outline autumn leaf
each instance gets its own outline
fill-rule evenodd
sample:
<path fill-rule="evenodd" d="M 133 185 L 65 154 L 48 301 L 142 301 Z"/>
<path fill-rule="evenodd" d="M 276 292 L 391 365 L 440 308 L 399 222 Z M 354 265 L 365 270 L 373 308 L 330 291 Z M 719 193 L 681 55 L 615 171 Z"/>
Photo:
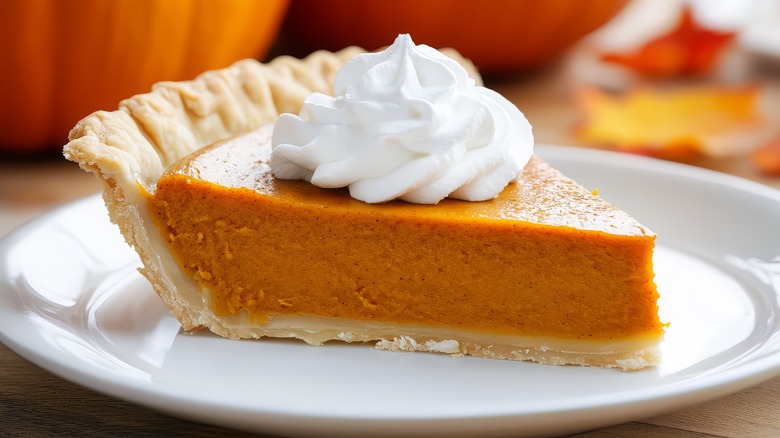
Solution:
<path fill-rule="evenodd" d="M 623 95 L 614 95 L 596 88 L 581 89 L 577 97 L 583 120 L 575 129 L 575 135 L 580 141 L 613 149 L 677 160 L 683 160 L 701 151 L 707 142 L 720 136 L 726 136 L 757 126 L 761 119 L 757 105 L 759 94 L 758 88 L 751 85 L 733 89 L 712 87 L 688 88 L 671 92 L 661 92 L 646 88 L 636 89 Z"/>
<path fill-rule="evenodd" d="M 605 53 L 601 55 L 601 60 L 627 67 L 642 75 L 656 77 L 693 76 L 704 74 L 712 70 L 723 50 L 731 43 L 735 36 L 736 32 L 721 32 L 705 28 L 698 24 L 693 16 L 690 7 L 685 7 L 676 28 L 670 32 L 649 41 L 632 53 Z"/>
<path fill-rule="evenodd" d="M 768 175 L 780 175 L 780 133 L 777 136 L 762 144 L 753 151 L 750 156 L 753 165 L 761 172 Z"/>

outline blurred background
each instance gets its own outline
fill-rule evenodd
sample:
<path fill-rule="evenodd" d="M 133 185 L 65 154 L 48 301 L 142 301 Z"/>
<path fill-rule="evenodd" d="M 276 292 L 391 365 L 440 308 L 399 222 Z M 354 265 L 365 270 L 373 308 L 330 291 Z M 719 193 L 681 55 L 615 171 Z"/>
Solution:
<path fill-rule="evenodd" d="M 391 43 L 398 33 L 410 33 L 417 44 L 455 48 L 475 63 L 488 85 L 514 102 L 529 118 L 538 144 L 566 144 L 653 156 L 727 172 L 780 187 L 780 0 L 484 0 L 479 2 L 394 0 L 391 5 L 381 1 L 355 2 L 348 0 L 174 0 L 162 2 L 151 0 L 6 0 L 0 18 L 0 46 L 3 62 L 0 79 L 0 228 L 5 231 L 49 208 L 99 190 L 93 179 L 59 156 L 70 129 L 79 119 L 98 109 L 114 110 L 121 99 L 146 91 L 157 81 L 191 79 L 204 70 L 222 68 L 246 56 L 262 60 L 281 55 L 303 56 L 317 49 L 337 50 L 351 44 L 374 50 Z"/>

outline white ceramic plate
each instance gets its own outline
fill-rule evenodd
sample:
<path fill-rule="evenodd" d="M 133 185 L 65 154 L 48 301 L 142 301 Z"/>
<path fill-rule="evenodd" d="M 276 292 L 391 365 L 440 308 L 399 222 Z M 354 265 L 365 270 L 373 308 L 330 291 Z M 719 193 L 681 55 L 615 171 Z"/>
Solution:
<path fill-rule="evenodd" d="M 33 363 L 78 384 L 188 419 L 268 433 L 341 436 L 385 435 L 512 436 L 568 433 L 643 418 L 743 389 L 780 373 L 780 192 L 739 179 L 686 166 L 619 154 L 542 145 L 537 151 L 558 168 L 629 212 L 660 235 L 655 259 L 663 318 L 672 322 L 663 348 L 664 366 L 637 372 L 556 366 L 429 354 L 396 353 L 374 350 L 370 346 L 333 343 L 321 348 L 286 340 L 230 341 L 205 333 L 184 335 L 136 269 L 138 260 L 109 222 L 100 198 L 87 198 L 46 215 L 6 237 L 0 244 L 0 340 Z"/>

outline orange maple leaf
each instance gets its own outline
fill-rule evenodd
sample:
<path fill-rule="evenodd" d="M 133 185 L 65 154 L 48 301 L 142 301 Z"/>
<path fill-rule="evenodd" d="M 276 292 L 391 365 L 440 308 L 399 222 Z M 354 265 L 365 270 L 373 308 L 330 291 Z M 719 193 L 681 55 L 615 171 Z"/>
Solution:
<path fill-rule="evenodd" d="M 754 166 L 761 172 L 767 175 L 780 175 L 780 133 L 768 141 L 762 144 L 751 153 L 750 158 Z"/>
<path fill-rule="evenodd" d="M 633 53 L 605 53 L 601 55 L 601 60 L 625 66 L 643 75 L 655 77 L 694 76 L 703 74 L 711 71 L 721 53 L 727 45 L 731 43 L 735 36 L 736 32 L 721 32 L 705 28 L 698 24 L 694 18 L 690 7 L 684 7 L 678 25 L 670 32 L 649 41 Z"/>
<path fill-rule="evenodd" d="M 759 89 L 753 85 L 732 89 L 712 87 L 690 88 L 664 93 L 645 88 L 636 89 L 623 95 L 613 95 L 596 88 L 581 89 L 577 97 L 583 120 L 575 129 L 575 135 L 580 141 L 613 149 L 677 160 L 683 160 L 702 151 L 704 145 L 714 138 L 731 135 L 757 126 L 761 119 L 758 107 Z"/>

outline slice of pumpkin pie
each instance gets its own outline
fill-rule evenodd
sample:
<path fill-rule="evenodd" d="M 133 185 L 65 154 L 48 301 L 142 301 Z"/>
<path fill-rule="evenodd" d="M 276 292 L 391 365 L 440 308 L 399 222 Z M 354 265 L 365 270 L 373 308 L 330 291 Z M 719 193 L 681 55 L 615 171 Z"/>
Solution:
<path fill-rule="evenodd" d="M 458 63 L 425 46 L 416 46 L 402 35 L 387 51 L 354 57 L 359 50 L 315 54 L 301 61 L 283 57 L 266 64 L 244 60 L 225 70 L 206 73 L 192 82 L 160 84 L 150 93 L 122 101 L 119 111 L 94 113 L 74 127 L 64 155 L 102 178 L 109 213 L 143 261 L 142 272 L 187 331 L 203 327 L 229 338 L 292 337 L 317 345 L 330 340 L 375 342 L 383 349 L 426 351 L 561 364 L 575 364 L 633 370 L 657 364 L 664 324 L 659 320 L 652 265 L 655 234 L 531 154 L 533 140 L 523 114 L 497 94 L 478 85 Z"/>

